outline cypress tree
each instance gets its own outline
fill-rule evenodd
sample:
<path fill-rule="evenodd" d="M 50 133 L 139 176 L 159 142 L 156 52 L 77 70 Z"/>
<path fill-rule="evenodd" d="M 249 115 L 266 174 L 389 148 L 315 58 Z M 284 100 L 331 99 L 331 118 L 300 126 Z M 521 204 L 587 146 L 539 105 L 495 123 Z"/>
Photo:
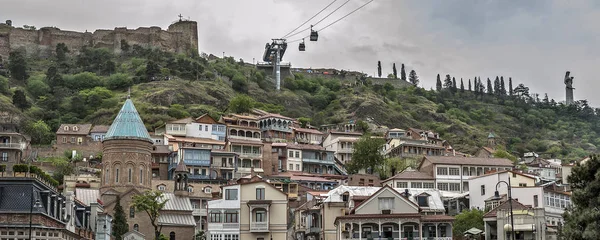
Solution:
<path fill-rule="evenodd" d="M 440 78 L 440 74 L 437 74 L 436 90 L 439 92 L 442 90 L 442 83 Z"/>
<path fill-rule="evenodd" d="M 457 90 L 457 85 L 456 81 L 454 77 L 452 77 L 452 86 L 451 90 L 454 92 L 458 91 Z"/>
<path fill-rule="evenodd" d="M 23 90 L 19 89 L 16 89 L 12 98 L 13 105 L 20 109 L 22 111 L 29 108 L 30 106 L 28 102 L 27 101 L 26 96 Z"/>
<path fill-rule="evenodd" d="M 507 94 L 507 93 L 504 80 L 502 75 L 500 78 L 500 92 L 502 96 L 503 94 L 503 96 Z"/>
<path fill-rule="evenodd" d="M 471 80 L 472 79 L 469 79 L 468 84 L 468 91 L 472 91 Z"/>
<path fill-rule="evenodd" d="M 405 67 L 403 63 L 401 66 L 401 79 L 404 81 L 406 81 L 406 76 Z"/>
<path fill-rule="evenodd" d="M 494 81 L 494 94 L 496 95 L 500 95 L 500 81 L 498 75 Z"/>
<path fill-rule="evenodd" d="M 514 93 L 512 85 L 512 79 L 513 78 L 509 77 L 509 95 L 512 96 L 513 96 Z"/>
<path fill-rule="evenodd" d="M 465 90 L 463 80 L 461 77 L 460 84 L 460 88 L 461 92 L 464 92 Z"/>
<path fill-rule="evenodd" d="M 378 61 L 378 77 L 381 78 L 382 74 L 381 61 Z"/>
<path fill-rule="evenodd" d="M 395 63 L 393 63 L 393 71 L 394 79 L 398 79 L 397 71 Z"/>
<path fill-rule="evenodd" d="M 491 81 L 488 77 L 487 80 L 487 93 L 489 94 L 493 94 L 493 89 Z"/>
<path fill-rule="evenodd" d="M 117 196 L 116 203 L 114 210 L 114 218 L 112 223 L 112 227 L 113 235 L 116 239 L 117 240 L 122 240 L 122 236 L 129 231 L 129 229 L 125 213 L 120 203 L 120 196 Z"/>

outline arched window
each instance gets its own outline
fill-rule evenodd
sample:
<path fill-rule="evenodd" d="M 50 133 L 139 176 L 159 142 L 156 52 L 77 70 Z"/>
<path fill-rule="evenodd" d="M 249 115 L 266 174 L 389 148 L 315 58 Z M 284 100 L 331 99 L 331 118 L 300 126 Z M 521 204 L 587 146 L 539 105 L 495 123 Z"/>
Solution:
<path fill-rule="evenodd" d="M 132 170 L 130 167 L 128 170 L 128 182 L 131 183 L 132 181 Z"/>
<path fill-rule="evenodd" d="M 158 187 L 158 190 L 163 191 L 165 191 L 166 187 L 167 186 L 160 184 L 162 185 L 158 185 L 157 189 Z"/>
<path fill-rule="evenodd" d="M 138 224 L 134 224 L 133 230 L 134 229 L 135 231 L 139 231 L 139 225 Z"/>
<path fill-rule="evenodd" d="M 134 218 L 135 216 L 135 208 L 136 207 L 132 206 L 130 208 L 130 218 Z"/>
<path fill-rule="evenodd" d="M 188 192 L 193 193 L 193 187 L 192 186 L 188 186 L 188 190 L 187 188 Z"/>
<path fill-rule="evenodd" d="M 140 171 L 138 172 L 140 172 L 139 177 L 139 181 L 140 179 L 139 183 L 142 184 L 143 184 L 143 167 L 140 167 Z"/>
<path fill-rule="evenodd" d="M 118 183 L 119 181 L 119 170 L 118 166 L 115 170 L 115 182 Z"/>
<path fill-rule="evenodd" d="M 175 236 L 176 236 L 175 232 L 170 232 L 170 236 L 169 240 L 175 240 L 176 239 Z"/>
<path fill-rule="evenodd" d="M 105 171 L 105 177 L 104 175 L 105 184 L 108 184 L 109 182 L 110 175 L 109 174 L 109 168 L 107 167 Z"/>

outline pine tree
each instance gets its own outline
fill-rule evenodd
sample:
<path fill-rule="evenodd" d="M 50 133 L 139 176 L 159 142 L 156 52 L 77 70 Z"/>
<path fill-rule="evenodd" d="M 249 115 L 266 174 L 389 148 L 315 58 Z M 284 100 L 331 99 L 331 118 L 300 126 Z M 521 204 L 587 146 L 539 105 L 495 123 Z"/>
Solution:
<path fill-rule="evenodd" d="M 13 105 L 20 109 L 22 111 L 29 108 L 30 106 L 28 102 L 27 101 L 24 91 L 20 89 L 16 89 L 12 98 Z"/>
<path fill-rule="evenodd" d="M 8 68 L 10 72 L 12 78 L 15 79 L 23 81 L 25 83 L 29 76 L 28 77 L 27 71 L 28 67 L 27 62 L 26 55 L 25 51 L 21 50 L 14 50 L 16 51 L 12 51 L 9 53 L 8 64 Z"/>
<path fill-rule="evenodd" d="M 452 87 L 452 79 L 450 75 L 448 74 L 447 74 L 445 79 L 444 82 L 443 87 L 446 89 L 451 89 Z"/>
<path fill-rule="evenodd" d="M 502 75 L 500 78 L 500 92 L 502 96 L 505 96 L 507 93 L 504 80 Z"/>
<path fill-rule="evenodd" d="M 500 95 L 500 81 L 498 75 L 494 81 L 494 91 L 493 91 L 495 95 Z"/>
<path fill-rule="evenodd" d="M 417 74 L 415 70 L 414 69 L 410 71 L 409 76 L 409 82 L 410 82 L 416 86 L 419 84 L 419 79 Z"/>
<path fill-rule="evenodd" d="M 514 93 L 512 85 L 512 79 L 513 78 L 509 77 L 509 95 L 512 96 L 513 96 Z"/>
<path fill-rule="evenodd" d="M 112 227 L 113 235 L 116 239 L 117 240 L 122 240 L 122 236 L 129 231 L 129 225 L 128 227 L 126 216 L 124 211 L 120 203 L 120 196 L 117 196 L 116 203 L 114 210 L 114 218 L 112 222 Z"/>
<path fill-rule="evenodd" d="M 393 65 L 393 73 L 394 79 L 398 79 L 398 76 L 396 66 L 394 62 Z"/>
<path fill-rule="evenodd" d="M 572 173 L 568 178 L 572 191 L 571 201 L 572 205 L 568 206 L 563 216 L 565 222 L 562 233 L 559 239 L 572 239 L 585 240 L 598 239 L 600 232 L 600 214 L 598 204 L 600 201 L 600 178 L 597 176 L 600 171 L 600 160 L 597 155 L 593 155 L 584 162 L 579 163 L 572 169 Z"/>
<path fill-rule="evenodd" d="M 489 94 L 493 94 L 493 89 L 491 81 L 488 77 L 487 80 L 487 93 Z"/>
<path fill-rule="evenodd" d="M 381 61 L 378 61 L 378 77 L 381 78 L 382 74 Z"/>
<path fill-rule="evenodd" d="M 468 91 L 472 91 L 471 80 L 472 79 L 469 79 L 468 84 Z"/>
<path fill-rule="evenodd" d="M 460 84 L 460 88 L 461 92 L 464 92 L 465 90 L 463 80 L 461 77 Z"/>
<path fill-rule="evenodd" d="M 442 83 L 440 78 L 440 74 L 437 74 L 436 89 L 439 93 L 442 89 Z"/>
<path fill-rule="evenodd" d="M 550 103 L 549 98 L 547 93 L 546 92 L 543 100 L 543 102 L 547 107 Z"/>
<path fill-rule="evenodd" d="M 401 79 L 404 81 L 406 81 L 406 76 L 405 67 L 403 63 L 401 66 Z"/>
<path fill-rule="evenodd" d="M 452 85 L 451 90 L 452 92 L 456 92 L 457 90 L 457 85 L 456 81 L 454 77 L 452 77 Z"/>

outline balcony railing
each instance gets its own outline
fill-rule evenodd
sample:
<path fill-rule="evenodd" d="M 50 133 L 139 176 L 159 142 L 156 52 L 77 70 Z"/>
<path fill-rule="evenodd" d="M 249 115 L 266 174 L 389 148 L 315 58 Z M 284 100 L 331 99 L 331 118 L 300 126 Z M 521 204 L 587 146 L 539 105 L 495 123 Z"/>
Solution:
<path fill-rule="evenodd" d="M 265 232 L 269 230 L 268 222 L 251 222 L 250 225 L 250 231 L 253 232 Z"/>
<path fill-rule="evenodd" d="M 20 143 L 0 143 L 0 148 L 3 149 L 17 149 L 21 150 L 24 149 L 25 145 Z"/>
<path fill-rule="evenodd" d="M 262 154 L 249 152 L 236 152 L 240 157 L 255 158 L 261 158 L 262 156 Z"/>
<path fill-rule="evenodd" d="M 208 223 L 208 227 L 209 229 L 220 230 L 239 230 L 240 226 L 240 224 L 238 223 Z"/>
<path fill-rule="evenodd" d="M 334 163 L 334 161 L 330 159 L 322 159 L 306 158 L 302 158 L 303 163 L 309 163 L 324 164 L 328 164 L 333 165 Z"/>
<path fill-rule="evenodd" d="M 409 238 L 405 237 L 401 238 L 390 238 L 380 237 L 382 238 L 376 237 L 372 237 L 370 238 L 364 237 L 361 239 L 365 240 L 370 239 L 395 240 L 451 240 L 454 238 L 450 237 L 421 237 L 423 238 L 415 237 Z M 356 237 L 354 238 L 342 238 L 342 240 L 358 240 L 360 239 Z"/>
<path fill-rule="evenodd" d="M 193 216 L 207 216 L 207 209 L 194 209 L 192 213 Z"/>
<path fill-rule="evenodd" d="M 340 153 L 353 153 L 353 148 L 340 148 L 342 149 L 338 149 L 337 152 Z"/>
<path fill-rule="evenodd" d="M 210 179 L 210 176 L 208 175 L 188 175 L 190 179 L 194 179 L 203 180 Z"/>
<path fill-rule="evenodd" d="M 192 160 L 184 159 L 184 163 L 189 166 L 206 166 L 206 167 L 210 166 L 210 160 Z"/>

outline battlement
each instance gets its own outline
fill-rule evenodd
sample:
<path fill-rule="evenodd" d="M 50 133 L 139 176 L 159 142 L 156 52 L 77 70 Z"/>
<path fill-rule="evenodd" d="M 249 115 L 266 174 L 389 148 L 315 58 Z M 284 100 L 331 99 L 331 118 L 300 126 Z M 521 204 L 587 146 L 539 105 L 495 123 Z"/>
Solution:
<path fill-rule="evenodd" d="M 39 54 L 43 56 L 50 56 L 58 43 L 64 43 L 73 54 L 77 54 L 83 47 L 102 47 L 111 49 L 116 53 L 121 53 L 121 40 L 125 40 L 130 46 L 137 45 L 148 48 L 157 48 L 165 51 L 181 53 L 185 53 L 198 50 L 198 33 L 196 21 L 180 20 L 171 24 L 166 31 L 157 26 L 143 27 L 139 27 L 135 29 L 129 29 L 125 27 L 116 27 L 112 30 L 100 29 L 90 32 L 84 32 L 68 31 L 53 27 L 44 27 L 37 30 L 26 29 L 18 27 L 14 27 L 6 24 L 0 23 L 0 56 L 6 59 L 11 51 L 19 48 L 23 48 L 30 54 Z"/>

